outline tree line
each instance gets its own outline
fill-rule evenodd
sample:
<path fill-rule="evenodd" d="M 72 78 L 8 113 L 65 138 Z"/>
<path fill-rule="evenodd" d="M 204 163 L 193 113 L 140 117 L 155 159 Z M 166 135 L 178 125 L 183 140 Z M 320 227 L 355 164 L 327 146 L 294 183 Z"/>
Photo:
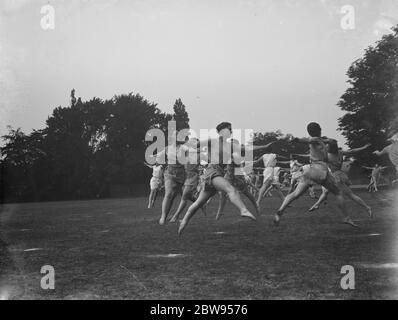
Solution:
<path fill-rule="evenodd" d="M 74 90 L 72 89 L 70 107 L 56 107 L 46 122 L 45 128 L 26 134 L 19 129 L 9 128 L 9 132 L 3 138 L 4 145 L 1 149 L 1 187 L 4 201 L 32 201 L 100 198 L 109 196 L 111 186 L 117 184 L 146 183 L 151 172 L 144 164 L 146 144 L 144 138 L 148 129 L 159 128 L 166 133 L 168 121 L 175 119 L 179 128 L 189 128 L 189 119 L 186 108 L 181 99 L 177 99 L 174 105 L 174 114 L 169 114 L 161 111 L 156 104 L 148 101 L 138 94 L 117 95 L 107 101 L 96 98 L 83 102 L 80 98 L 76 99 Z"/>
<path fill-rule="evenodd" d="M 189 128 L 189 116 L 181 99 L 176 100 L 172 114 L 162 112 L 156 104 L 148 101 L 138 94 L 117 95 L 108 100 L 96 98 L 83 102 L 80 98 L 76 99 L 74 90 L 72 90 L 69 107 L 56 107 L 46 122 L 45 128 L 26 134 L 19 129 L 9 128 L 9 132 L 2 137 L 3 145 L 0 149 L 0 191 L 2 201 L 32 201 L 100 198 L 110 196 L 110 186 L 117 184 L 147 183 L 151 174 L 150 170 L 144 165 L 146 144 L 144 138 L 147 131 L 153 128 L 159 128 L 167 134 L 167 122 L 173 119 L 177 122 L 177 129 Z M 398 26 L 374 45 L 367 48 L 363 57 L 353 62 L 347 73 L 349 86 L 336 105 L 345 113 L 338 121 L 339 129 L 347 141 L 348 147 L 355 148 L 371 142 L 372 147 L 359 155 L 357 161 L 358 165 L 372 165 L 379 160 L 372 155 L 373 150 L 380 150 L 389 144 L 388 138 L 398 131 Z M 254 133 L 253 144 L 264 144 L 278 140 L 290 141 L 292 136 L 278 132 Z M 302 154 L 308 151 L 307 147 L 299 144 L 275 144 L 278 149 L 272 151 L 287 157 L 293 153 Z M 388 164 L 388 159 L 382 159 L 383 164 Z"/>

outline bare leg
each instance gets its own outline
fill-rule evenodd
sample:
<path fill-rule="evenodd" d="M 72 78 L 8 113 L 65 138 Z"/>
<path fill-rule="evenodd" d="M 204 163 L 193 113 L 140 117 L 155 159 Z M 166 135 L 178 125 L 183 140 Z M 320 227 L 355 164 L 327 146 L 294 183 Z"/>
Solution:
<path fill-rule="evenodd" d="M 154 193 L 152 204 L 152 208 L 153 207 L 155 203 L 159 192 L 157 191 L 160 189 L 156 189 L 155 188 Z"/>
<path fill-rule="evenodd" d="M 183 193 L 181 198 L 180 203 L 177 210 L 173 216 L 170 220 L 171 223 L 177 222 L 176 221 L 181 213 L 183 212 L 187 204 L 189 198 L 188 191 L 189 188 L 185 187 L 184 188 Z"/>
<path fill-rule="evenodd" d="M 202 189 L 201 193 L 200 193 L 198 198 L 188 209 L 186 213 L 179 226 L 178 233 L 180 236 L 191 219 L 195 214 L 214 194 L 214 192 L 207 191 L 204 189 Z"/>
<path fill-rule="evenodd" d="M 325 201 L 327 200 L 328 194 L 329 193 L 327 189 L 326 188 L 322 188 L 322 193 L 320 197 L 316 203 L 309 209 L 309 212 L 311 212 L 319 209 L 320 205 Z"/>
<path fill-rule="evenodd" d="M 220 192 L 219 193 L 219 204 L 217 213 L 216 218 L 216 220 L 219 220 L 221 216 L 225 206 L 227 199 L 224 193 Z"/>
<path fill-rule="evenodd" d="M 168 216 L 175 198 L 177 194 L 177 187 L 175 186 L 168 186 L 168 184 L 166 184 L 165 189 L 165 195 L 162 204 L 162 213 L 159 222 L 160 225 L 164 225 L 166 222 L 167 216 Z"/>
<path fill-rule="evenodd" d="M 259 192 L 259 194 L 257 200 L 257 204 L 258 210 L 261 210 L 261 201 L 264 196 L 271 185 L 271 181 L 265 181 L 265 182 L 262 186 Z"/>
<path fill-rule="evenodd" d="M 241 198 L 238 191 L 233 187 L 229 181 L 222 177 L 215 177 L 212 181 L 214 187 L 219 191 L 226 193 L 227 196 L 234 206 L 238 208 L 242 217 L 247 217 L 251 219 L 256 220 L 256 219 L 250 212 L 246 207 Z"/>
<path fill-rule="evenodd" d="M 370 218 L 374 217 L 373 216 L 371 207 L 366 204 L 360 197 L 353 193 L 353 191 L 347 186 L 345 186 L 343 190 L 345 196 L 353 201 L 365 209 L 369 215 Z"/>
<path fill-rule="evenodd" d="M 153 207 L 156 197 L 156 189 L 152 189 L 150 192 L 148 203 L 148 209 L 154 208 Z"/>
<path fill-rule="evenodd" d="M 273 188 L 273 187 L 271 184 L 264 193 L 263 198 L 265 198 L 267 196 L 272 196 L 271 191 Z"/>
<path fill-rule="evenodd" d="M 292 179 L 289 191 L 288 190 L 288 194 L 292 193 L 295 189 L 297 185 L 297 181 L 296 179 Z"/>
<path fill-rule="evenodd" d="M 376 190 L 375 181 L 373 177 L 372 177 L 369 186 L 368 184 L 368 188 L 369 192 L 376 192 L 377 188 Z"/>
<path fill-rule="evenodd" d="M 218 191 L 223 192 L 227 195 L 229 199 L 239 210 L 242 217 L 246 217 L 256 221 L 256 217 L 252 215 L 245 205 L 241 199 L 239 194 L 229 181 L 222 177 L 215 177 L 212 181 L 213 187 Z M 214 194 L 214 192 L 210 192 L 205 190 L 201 192 L 197 201 L 191 205 L 183 219 L 180 224 L 178 232 L 180 234 L 182 233 L 189 221 L 199 208 L 201 208 Z"/>
<path fill-rule="evenodd" d="M 284 201 L 285 197 L 279 185 L 274 185 L 273 187 L 276 191 L 281 200 Z"/>
<path fill-rule="evenodd" d="M 257 216 L 258 215 L 260 214 L 259 208 L 257 207 L 257 203 L 255 198 L 253 194 L 251 193 L 249 189 L 244 189 L 243 192 L 242 192 L 253 205 L 255 208 Z"/>
<path fill-rule="evenodd" d="M 345 203 L 344 193 L 343 192 L 336 183 L 336 182 L 332 176 L 328 175 L 325 182 L 323 184 L 324 187 L 334 194 L 335 194 L 337 200 L 337 204 L 339 208 L 343 215 L 343 222 L 353 227 L 358 227 L 352 220 L 349 215 L 346 208 Z"/>
<path fill-rule="evenodd" d="M 378 192 L 378 179 L 374 178 L 374 185 L 373 183 L 374 188 L 374 192 Z"/>
<path fill-rule="evenodd" d="M 274 217 L 274 222 L 275 224 L 279 224 L 280 220 L 280 218 L 284 212 L 287 207 L 294 201 L 297 199 L 307 191 L 310 185 L 310 183 L 306 181 L 301 181 L 303 182 L 299 182 L 295 190 L 291 193 L 286 196 L 281 206 L 277 212 Z"/>

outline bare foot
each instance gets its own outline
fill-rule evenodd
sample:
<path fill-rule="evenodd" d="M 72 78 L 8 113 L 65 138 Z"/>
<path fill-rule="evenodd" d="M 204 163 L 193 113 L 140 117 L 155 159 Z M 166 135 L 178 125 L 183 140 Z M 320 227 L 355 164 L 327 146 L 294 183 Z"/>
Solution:
<path fill-rule="evenodd" d="M 319 209 L 319 206 L 317 205 L 312 206 L 308 211 L 311 212 L 315 211 Z"/>
<path fill-rule="evenodd" d="M 175 223 L 176 222 L 178 217 L 174 216 L 168 221 L 171 223 Z"/>
<path fill-rule="evenodd" d="M 181 220 L 180 223 L 178 231 L 178 235 L 181 236 L 181 235 L 187 224 L 188 223 L 184 220 Z"/>
<path fill-rule="evenodd" d="M 257 216 L 260 216 L 261 212 L 261 211 L 260 207 L 256 205 L 256 208 L 255 208 Z"/>
<path fill-rule="evenodd" d="M 280 224 L 281 215 L 278 211 L 274 216 L 274 225 L 277 226 Z"/>
<path fill-rule="evenodd" d="M 367 211 L 369 215 L 369 218 L 372 219 L 373 217 L 373 213 L 371 207 L 369 207 L 368 206 Z"/>
<path fill-rule="evenodd" d="M 355 228 L 359 228 L 360 227 L 356 224 L 354 222 L 351 218 L 347 217 L 348 218 L 344 218 L 343 223 L 351 226 Z"/>
<path fill-rule="evenodd" d="M 251 219 L 255 221 L 257 220 L 255 216 L 252 214 L 246 209 L 245 211 L 244 209 L 241 213 L 241 216 L 244 217 L 250 218 Z"/>
<path fill-rule="evenodd" d="M 202 213 L 203 211 L 204 216 L 207 216 L 207 204 L 205 204 L 201 207 Z"/>
<path fill-rule="evenodd" d="M 261 206 L 259 202 L 256 202 L 258 212 L 260 213 L 261 211 Z"/>

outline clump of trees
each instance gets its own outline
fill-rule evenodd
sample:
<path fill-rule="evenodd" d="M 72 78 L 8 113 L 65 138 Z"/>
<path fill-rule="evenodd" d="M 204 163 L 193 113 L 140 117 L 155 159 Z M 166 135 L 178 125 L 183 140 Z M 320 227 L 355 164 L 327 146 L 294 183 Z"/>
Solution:
<path fill-rule="evenodd" d="M 367 48 L 363 57 L 354 62 L 347 72 L 349 87 L 341 97 L 338 105 L 345 113 L 339 120 L 339 128 L 347 140 L 349 147 L 353 148 L 361 146 L 367 143 L 371 143 L 373 147 L 358 156 L 358 160 L 362 163 L 373 164 L 377 159 L 372 155 L 372 151 L 381 149 L 388 145 L 387 139 L 398 131 L 398 26 L 392 29 L 392 33 L 383 36 L 381 40 L 374 45 Z"/>
<path fill-rule="evenodd" d="M 185 107 L 180 98 L 175 102 L 173 114 L 162 112 L 156 104 L 148 101 L 138 94 L 117 95 L 108 100 L 96 98 L 83 102 L 80 98 L 76 99 L 75 90 L 71 91 L 70 107 L 56 107 L 46 122 L 45 128 L 26 134 L 19 129 L 9 128 L 9 133 L 2 137 L 4 145 L 0 149 L 1 180 L 0 184 L 3 201 L 32 201 L 95 198 L 108 196 L 112 184 L 146 183 L 151 173 L 144 165 L 146 144 L 144 138 L 148 129 L 158 128 L 166 132 L 168 121 L 174 118 L 177 122 L 178 127 L 189 128 L 189 118 Z"/>

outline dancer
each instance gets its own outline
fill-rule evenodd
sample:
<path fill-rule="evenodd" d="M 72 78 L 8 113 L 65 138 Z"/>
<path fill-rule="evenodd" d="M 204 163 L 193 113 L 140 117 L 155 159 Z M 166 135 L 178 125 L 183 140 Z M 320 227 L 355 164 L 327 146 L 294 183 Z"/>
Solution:
<path fill-rule="evenodd" d="M 178 233 L 180 236 L 192 217 L 194 216 L 198 209 L 202 207 L 208 200 L 218 192 L 222 192 L 228 195 L 228 197 L 235 207 L 237 207 L 241 216 L 256 220 L 255 216 L 247 209 L 235 187 L 224 177 L 226 165 L 231 162 L 232 148 L 232 144 L 226 140 L 232 136 L 232 125 L 226 121 L 218 125 L 216 129 L 219 135 L 218 139 L 210 139 L 207 141 L 209 146 L 209 164 L 206 170 L 205 177 L 205 183 L 204 187 L 199 195 L 197 200 L 190 206 L 179 226 Z M 270 146 L 270 144 L 262 147 L 254 149 L 266 148 Z"/>
<path fill-rule="evenodd" d="M 291 184 L 288 194 L 292 193 L 295 189 L 297 185 L 299 177 L 301 176 L 300 169 L 305 165 L 300 163 L 292 158 L 290 162 L 291 174 Z M 315 188 L 313 184 L 311 184 L 308 189 L 310 198 L 313 199 L 317 199 L 316 193 L 315 192 Z M 296 154 L 294 155 L 308 158 L 311 156 L 308 154 Z"/>
<path fill-rule="evenodd" d="M 264 166 L 263 177 L 263 184 L 259 192 L 257 200 L 257 206 L 261 211 L 261 202 L 263 198 L 269 188 L 273 186 L 281 200 L 284 201 L 284 195 L 279 185 L 274 183 L 274 179 L 275 173 L 274 175 L 275 168 L 278 162 L 278 155 L 273 153 L 268 153 L 270 154 L 265 154 L 257 160 L 253 162 L 253 166 L 262 162 Z"/>
<path fill-rule="evenodd" d="M 191 138 L 187 144 L 188 148 L 187 152 L 188 154 L 188 162 L 184 165 L 185 171 L 185 179 L 181 198 L 180 203 L 177 210 L 173 216 L 170 220 L 171 223 L 174 223 L 178 219 L 180 214 L 184 211 L 188 201 L 195 202 L 197 199 L 196 195 L 198 190 L 199 180 L 199 170 L 201 154 L 199 145 L 200 141 L 196 138 Z M 201 208 L 206 215 L 205 206 Z"/>
<path fill-rule="evenodd" d="M 161 163 L 162 161 L 166 160 L 167 165 L 164 173 L 164 177 L 165 193 L 162 204 L 162 210 L 161 217 L 159 221 L 159 225 L 164 225 L 166 221 L 176 196 L 181 190 L 184 184 L 185 178 L 185 170 L 183 164 L 179 163 L 179 159 L 185 158 L 185 154 L 188 148 L 184 145 L 186 143 L 177 141 L 176 136 L 176 132 L 172 133 L 174 139 L 171 141 L 174 141 L 161 152 L 157 154 L 157 163 Z"/>
<path fill-rule="evenodd" d="M 281 172 L 285 171 L 285 169 L 283 169 L 280 167 L 274 167 L 274 174 L 272 182 L 268 189 L 265 192 L 263 197 L 265 197 L 270 194 L 272 190 L 277 188 L 281 189 L 282 185 L 282 183 L 280 183 L 280 176 Z"/>
<path fill-rule="evenodd" d="M 370 182 L 367 188 L 369 192 L 378 192 L 378 187 L 382 172 L 385 169 L 389 167 L 382 167 L 378 164 L 376 164 L 375 167 L 369 167 L 363 166 L 363 168 L 368 170 L 372 170 L 370 178 Z"/>
<path fill-rule="evenodd" d="M 244 168 L 246 168 L 245 163 L 240 160 L 240 156 L 233 152 L 231 163 L 227 165 L 226 170 L 225 179 L 231 183 L 237 190 L 239 192 L 246 196 L 246 197 L 253 205 L 255 208 L 257 216 L 259 213 L 257 206 L 255 198 L 248 188 L 256 188 L 252 182 L 246 178 Z M 216 220 L 219 220 L 221 216 L 227 200 L 227 195 L 219 191 L 219 205 L 216 217 Z M 235 172 L 236 168 L 239 168 L 239 173 L 238 176 Z M 235 140 L 230 141 L 235 144 L 239 142 Z M 237 162 L 242 162 L 239 166 Z"/>
<path fill-rule="evenodd" d="M 389 158 L 391 162 L 394 165 L 396 172 L 398 178 L 398 134 L 396 134 L 389 140 L 393 142 L 392 143 L 381 151 L 375 151 L 374 154 L 380 157 L 380 156 L 384 155 L 388 155 Z M 398 179 L 397 179 L 393 181 L 392 180 L 392 184 L 397 183 Z"/>
<path fill-rule="evenodd" d="M 337 182 L 340 189 L 343 190 L 344 196 L 349 199 L 350 199 L 365 209 L 371 219 L 372 217 L 372 212 L 371 207 L 366 204 L 360 197 L 353 193 L 353 192 L 350 188 L 351 183 L 348 177 L 347 164 L 343 170 L 344 157 L 353 155 L 366 149 L 370 147 L 370 144 L 367 144 L 363 147 L 345 151 L 338 147 L 337 141 L 334 141 L 328 144 L 328 164 L 331 171 L 334 177 Z M 311 212 L 316 210 L 320 208 L 320 204 L 326 200 L 328 195 L 328 190 L 324 187 L 322 194 L 318 201 L 308 210 Z"/>
<path fill-rule="evenodd" d="M 148 163 L 144 163 L 145 165 L 153 170 L 152 176 L 150 182 L 150 193 L 148 203 L 148 209 L 154 208 L 153 207 L 155 202 L 158 194 L 158 192 L 161 188 L 163 184 L 163 179 L 164 167 L 161 165 L 156 163 L 152 166 L 147 164 Z"/>
<path fill-rule="evenodd" d="M 292 158 L 289 164 L 290 166 L 290 171 L 291 177 L 290 188 L 288 194 L 292 193 L 295 189 L 297 185 L 298 181 L 298 177 L 300 177 L 300 169 L 304 166 L 296 160 Z"/>
<path fill-rule="evenodd" d="M 311 163 L 302 167 L 301 172 L 301 176 L 295 191 L 287 195 L 282 205 L 274 216 L 274 222 L 277 226 L 280 222 L 281 217 L 288 206 L 291 203 L 297 199 L 306 192 L 310 185 L 315 183 L 325 187 L 325 188 L 336 196 L 339 208 L 343 215 L 343 222 L 355 227 L 357 226 L 351 219 L 347 213 L 345 206 L 345 200 L 343 192 L 330 172 L 327 163 L 327 151 L 326 144 L 333 140 L 321 136 L 321 128 L 319 124 L 313 122 L 307 125 L 307 128 L 310 138 L 294 139 L 294 140 L 309 144 L 310 150 L 310 157 Z"/>

